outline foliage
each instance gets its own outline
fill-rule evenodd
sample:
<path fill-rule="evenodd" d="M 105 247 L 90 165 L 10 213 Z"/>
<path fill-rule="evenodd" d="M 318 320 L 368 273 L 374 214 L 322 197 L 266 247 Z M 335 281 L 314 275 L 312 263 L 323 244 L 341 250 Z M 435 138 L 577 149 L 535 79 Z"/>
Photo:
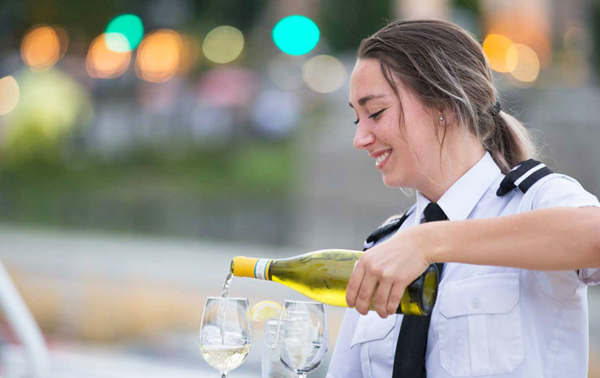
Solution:
<path fill-rule="evenodd" d="M 226 210 L 223 206 L 245 206 L 244 203 L 263 203 L 267 206 L 275 206 L 289 196 L 292 163 L 291 150 L 287 142 L 269 143 L 252 141 L 238 144 L 219 151 L 196 150 L 184 154 L 168 156 L 154 146 L 139 146 L 124 156 L 106 161 L 94 157 L 75 158 L 59 165 L 56 160 L 45 162 L 30 160 L 18 166 L 5 165 L 0 170 L 0 221 L 20 223 L 127 231 L 169 234 L 197 235 L 199 231 L 193 228 L 187 232 L 177 229 L 177 224 L 187 220 L 205 222 L 214 217 L 215 224 L 227 224 L 236 213 L 230 209 L 228 217 L 216 218 Z"/>
<path fill-rule="evenodd" d="M 600 20 L 600 0 L 594 0 L 591 5 L 591 12 L 589 12 L 589 20 L 592 22 L 589 22 L 593 43 L 593 58 L 595 66 L 596 71 L 596 75 L 600 74 L 600 23 L 597 21 Z"/>
<path fill-rule="evenodd" d="M 384 26 L 393 14 L 391 7 L 393 2 L 386 0 L 374 0 L 370 1 L 356 0 L 329 0 L 322 2 L 322 8 L 317 23 L 321 27 L 322 35 L 327 36 L 327 41 L 332 49 L 337 52 L 352 51 L 356 51 L 362 39 L 366 38 Z"/>
<path fill-rule="evenodd" d="M 466 10 L 474 14 L 479 15 L 480 13 L 480 1 L 478 0 L 453 0 L 453 4 L 455 8 Z"/>

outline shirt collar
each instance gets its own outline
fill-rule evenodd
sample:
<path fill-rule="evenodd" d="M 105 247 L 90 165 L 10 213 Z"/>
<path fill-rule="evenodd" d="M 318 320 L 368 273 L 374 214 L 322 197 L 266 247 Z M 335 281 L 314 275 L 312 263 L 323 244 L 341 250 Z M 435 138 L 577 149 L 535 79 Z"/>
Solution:
<path fill-rule="evenodd" d="M 447 216 L 449 220 L 465 220 L 469 215 L 488 189 L 496 180 L 501 172 L 499 168 L 494 161 L 489 152 L 486 151 L 483 157 L 470 169 L 462 176 L 443 194 L 438 203 Z M 420 223 L 424 209 L 431 201 L 417 191 L 417 204 L 415 220 L 415 224 Z"/>

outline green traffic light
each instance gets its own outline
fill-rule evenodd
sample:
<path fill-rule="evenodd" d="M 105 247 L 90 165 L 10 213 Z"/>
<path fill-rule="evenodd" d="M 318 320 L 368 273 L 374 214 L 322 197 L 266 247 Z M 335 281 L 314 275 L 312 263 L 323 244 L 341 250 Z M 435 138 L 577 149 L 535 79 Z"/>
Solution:
<path fill-rule="evenodd" d="M 144 32 L 144 27 L 142 21 L 137 15 L 131 14 L 122 14 L 112 19 L 107 26 L 105 32 L 107 35 L 106 41 L 108 47 L 113 51 L 122 52 L 130 51 L 136 48 L 140 43 L 143 38 Z M 123 35 L 127 41 L 126 45 L 123 42 Z M 112 38 L 115 34 L 117 38 Z"/>
<path fill-rule="evenodd" d="M 311 51 L 317 45 L 320 35 L 319 27 L 310 19 L 306 17 L 298 15 L 294 15 L 285 18 L 279 21 L 272 30 L 272 37 L 275 44 L 279 49 L 288 54 L 293 55 L 302 55 Z"/>

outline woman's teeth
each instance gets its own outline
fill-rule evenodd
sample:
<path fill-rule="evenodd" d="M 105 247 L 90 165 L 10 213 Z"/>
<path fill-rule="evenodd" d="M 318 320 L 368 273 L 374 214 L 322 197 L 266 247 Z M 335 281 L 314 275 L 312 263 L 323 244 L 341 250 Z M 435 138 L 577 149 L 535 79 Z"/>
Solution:
<path fill-rule="evenodd" d="M 376 158 L 376 166 L 377 166 L 382 162 L 389 156 L 391 152 L 389 151 L 386 152 L 380 155 Z"/>

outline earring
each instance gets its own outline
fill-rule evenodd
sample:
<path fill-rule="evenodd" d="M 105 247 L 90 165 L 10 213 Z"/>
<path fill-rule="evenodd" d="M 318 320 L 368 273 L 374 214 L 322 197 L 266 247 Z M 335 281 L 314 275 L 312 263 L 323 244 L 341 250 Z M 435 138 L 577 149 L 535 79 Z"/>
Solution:
<path fill-rule="evenodd" d="M 440 123 L 444 123 L 445 121 L 445 119 L 443 115 L 440 115 L 439 117 L 439 121 Z"/>

